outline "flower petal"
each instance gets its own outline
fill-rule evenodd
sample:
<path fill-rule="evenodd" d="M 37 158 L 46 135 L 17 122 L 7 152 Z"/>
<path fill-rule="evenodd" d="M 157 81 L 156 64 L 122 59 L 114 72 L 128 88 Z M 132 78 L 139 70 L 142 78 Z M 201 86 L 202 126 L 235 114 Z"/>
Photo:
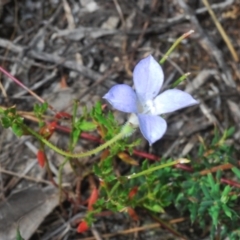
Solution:
<path fill-rule="evenodd" d="M 170 89 L 172 90 L 168 90 L 162 93 L 154 99 L 153 104 L 154 102 L 154 106 L 151 111 L 152 114 L 157 115 L 165 113 L 169 113 L 180 109 L 183 108 L 197 104 L 199 103 L 189 94 L 180 90 L 176 89 Z"/>
<path fill-rule="evenodd" d="M 130 113 L 137 112 L 137 99 L 136 94 L 133 89 L 129 86 L 125 84 L 119 84 L 112 87 L 107 94 L 106 94 L 102 97 L 107 100 L 115 109 L 125 112 Z"/>
<path fill-rule="evenodd" d="M 144 137 L 148 140 L 150 145 L 151 145 L 162 137 L 166 131 L 167 127 L 167 125 L 166 121 L 162 118 L 158 116 L 141 114 L 138 114 L 139 124 L 140 129 Z"/>
<path fill-rule="evenodd" d="M 157 96 L 162 86 L 164 77 L 163 72 L 161 67 L 155 59 L 150 55 L 139 62 L 134 69 L 133 74 L 133 80 L 137 95 L 142 104 L 143 104 L 147 101 L 152 99 Z"/>

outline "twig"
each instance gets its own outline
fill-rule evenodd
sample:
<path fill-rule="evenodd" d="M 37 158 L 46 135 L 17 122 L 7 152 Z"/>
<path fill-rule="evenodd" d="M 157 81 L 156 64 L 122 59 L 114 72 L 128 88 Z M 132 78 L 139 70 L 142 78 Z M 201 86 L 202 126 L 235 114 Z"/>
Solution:
<path fill-rule="evenodd" d="M 65 13 L 66 19 L 67 17 L 68 24 L 68 28 L 70 29 L 74 29 L 75 27 L 74 19 L 71 12 L 71 9 L 67 1 L 68 0 L 63 0 L 63 6 Z"/>
<path fill-rule="evenodd" d="M 229 49 L 235 62 L 238 62 L 239 60 L 238 56 L 228 36 L 223 28 L 221 24 L 218 20 L 213 11 L 211 8 L 210 4 L 209 4 L 208 0 L 202 0 L 207 9 L 213 20 L 218 30 L 222 37 Z"/>
<path fill-rule="evenodd" d="M 32 181 L 39 183 L 44 183 L 50 185 L 51 185 L 53 184 L 49 181 L 44 180 L 42 179 L 38 179 L 28 176 L 20 174 L 10 171 L 4 169 L 0 167 L 0 172 L 6 174 L 14 176 L 20 178 L 22 178 Z"/>
<path fill-rule="evenodd" d="M 95 239 L 96 240 L 102 240 L 103 239 L 100 235 L 96 228 L 91 228 L 92 234 L 94 235 Z"/>
<path fill-rule="evenodd" d="M 213 167 L 209 169 L 202 170 L 200 173 L 200 175 L 207 175 L 209 173 L 213 173 L 219 171 L 217 170 L 225 171 L 223 170 L 228 170 L 234 167 L 235 166 L 229 163 L 226 163 L 224 164 Z M 238 164 L 239 165 L 240 165 L 239 161 Z"/>
<path fill-rule="evenodd" d="M 123 27 L 124 30 L 126 30 L 126 24 L 122 10 L 117 0 L 113 0 L 115 6 L 121 20 Z"/>
<path fill-rule="evenodd" d="M 133 228 L 126 230 L 120 231 L 115 233 L 111 233 L 105 234 L 102 235 L 103 239 L 105 239 L 119 235 L 125 235 L 137 232 L 142 231 L 153 229 L 161 227 L 161 224 L 157 223 L 152 223 L 154 224 L 150 224 L 139 227 Z M 168 222 L 168 224 L 172 224 L 171 225 L 182 222 L 186 220 L 185 218 L 177 218 L 179 219 L 174 219 Z M 95 237 L 87 237 L 85 238 L 80 238 L 77 240 L 95 240 Z"/>

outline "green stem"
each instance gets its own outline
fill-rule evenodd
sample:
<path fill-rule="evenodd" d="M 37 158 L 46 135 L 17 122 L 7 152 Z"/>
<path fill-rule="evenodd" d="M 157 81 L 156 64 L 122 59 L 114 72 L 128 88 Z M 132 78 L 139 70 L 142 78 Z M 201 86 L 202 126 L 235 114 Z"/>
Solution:
<path fill-rule="evenodd" d="M 171 88 L 175 88 L 176 87 L 187 78 L 190 74 L 189 72 L 187 73 L 186 73 L 183 75 L 178 79 L 171 85 Z"/>
<path fill-rule="evenodd" d="M 73 133 L 75 125 L 77 110 L 78 105 L 77 101 L 74 101 L 73 109 L 72 122 L 72 129 L 70 137 L 69 148 L 70 153 L 72 153 L 74 148 L 76 144 L 73 139 Z M 60 165 L 58 173 L 58 177 L 59 191 L 59 202 L 61 205 L 62 201 L 62 179 L 63 169 L 66 163 L 67 165 L 68 161 L 69 163 L 70 157 L 65 157 L 65 158 L 62 164 Z M 74 167 L 72 161 L 70 161 L 70 165 L 74 173 L 77 175 Z"/>
<path fill-rule="evenodd" d="M 116 189 L 120 186 L 121 182 L 118 180 L 114 186 L 112 188 L 109 195 L 112 196 Z"/>
<path fill-rule="evenodd" d="M 65 158 L 64 162 L 60 165 L 58 173 L 58 177 L 59 193 L 59 203 L 63 202 L 61 201 L 62 199 L 62 175 L 63 169 L 65 165 L 68 161 L 70 159 L 66 158 Z"/>
<path fill-rule="evenodd" d="M 178 160 L 171 162 L 163 164 L 153 167 L 150 168 L 146 170 L 142 171 L 138 173 L 134 173 L 128 176 L 127 178 L 129 179 L 133 179 L 139 177 L 143 175 L 145 175 L 149 174 L 154 171 L 167 167 L 181 163 L 182 165 L 182 163 L 186 163 L 191 162 L 187 159 L 178 159 Z"/>
<path fill-rule="evenodd" d="M 150 174 L 152 172 L 163 168 L 178 164 L 189 163 L 190 161 L 190 160 L 183 158 L 181 159 L 179 159 L 175 161 L 163 164 L 153 167 L 150 168 L 141 172 L 137 173 L 133 173 L 132 175 L 128 176 L 127 175 L 127 179 L 133 179 L 141 176 L 144 175 Z M 112 188 L 110 192 L 110 196 L 112 196 L 116 189 L 120 186 L 121 182 L 121 181 L 118 180 L 114 186 Z"/>
<path fill-rule="evenodd" d="M 133 133 L 135 129 L 129 124 L 125 124 L 120 132 L 114 137 L 108 141 L 96 148 L 87 152 L 81 153 L 72 153 L 66 152 L 61 149 L 60 149 L 45 139 L 39 134 L 24 124 L 23 123 L 19 123 L 24 129 L 35 137 L 50 148 L 56 152 L 64 156 L 72 158 L 81 158 L 89 156 L 96 154 L 111 145 L 115 142 L 123 138 L 131 133 Z"/>
<path fill-rule="evenodd" d="M 77 143 L 77 141 L 74 141 L 74 138 L 75 124 L 77 116 L 78 103 L 75 99 L 73 106 L 72 122 L 72 126 L 70 138 L 69 145 L 69 152 L 72 154 L 75 147 Z M 76 175 L 77 176 L 76 170 L 74 166 L 73 167 L 73 163 L 74 162 L 70 161 L 70 165 L 73 171 Z M 65 164 L 63 165 L 65 165 L 70 158 L 71 157 L 67 157 L 67 160 Z M 78 137 L 80 134 L 79 132 L 79 134 Z"/>
<path fill-rule="evenodd" d="M 184 34 L 176 40 L 167 52 L 162 58 L 159 63 L 162 65 L 166 60 L 169 56 L 171 54 L 181 41 L 187 37 L 195 31 L 191 30 L 190 31 Z"/>

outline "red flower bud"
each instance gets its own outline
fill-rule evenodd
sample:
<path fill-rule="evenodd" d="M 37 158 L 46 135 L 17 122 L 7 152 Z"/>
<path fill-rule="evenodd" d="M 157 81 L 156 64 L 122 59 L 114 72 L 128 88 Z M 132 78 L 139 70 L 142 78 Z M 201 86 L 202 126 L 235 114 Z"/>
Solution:
<path fill-rule="evenodd" d="M 81 221 L 77 228 L 77 232 L 80 233 L 82 233 L 88 230 L 89 228 L 89 227 L 86 221 L 83 220 L 82 223 Z"/>
<path fill-rule="evenodd" d="M 44 137 L 44 138 L 48 140 L 52 135 L 56 128 L 57 124 L 57 123 L 58 122 L 54 121 L 52 122 L 51 122 L 47 124 L 40 129 L 39 134 Z"/>
<path fill-rule="evenodd" d="M 94 187 L 88 201 L 88 210 L 93 210 L 93 206 L 96 202 L 98 198 L 98 189 L 95 187 Z"/>
<path fill-rule="evenodd" d="M 133 208 L 129 207 L 128 206 L 127 211 L 129 215 L 133 220 L 138 221 L 139 219 L 138 215 L 137 214 Z"/>
<path fill-rule="evenodd" d="M 46 161 L 46 157 L 45 153 L 41 150 L 39 150 L 37 154 L 37 158 L 38 162 L 41 167 L 44 167 Z"/>
<path fill-rule="evenodd" d="M 138 186 L 136 186 L 132 188 L 129 193 L 128 196 L 130 200 L 137 194 L 138 190 Z"/>

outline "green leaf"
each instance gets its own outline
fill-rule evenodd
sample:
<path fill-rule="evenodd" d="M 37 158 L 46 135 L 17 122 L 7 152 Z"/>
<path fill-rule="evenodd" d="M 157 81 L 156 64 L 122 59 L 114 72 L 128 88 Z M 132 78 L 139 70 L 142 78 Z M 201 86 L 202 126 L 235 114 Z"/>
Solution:
<path fill-rule="evenodd" d="M 224 212 L 228 217 L 232 219 L 232 211 L 227 205 L 223 204 L 222 207 L 222 208 Z"/>
<path fill-rule="evenodd" d="M 221 202 L 226 203 L 228 202 L 229 198 L 229 194 L 231 190 L 231 188 L 228 184 L 227 186 L 225 186 L 224 190 L 223 190 L 221 198 Z"/>
<path fill-rule="evenodd" d="M 1 119 L 2 126 L 5 128 L 9 128 L 12 124 L 12 122 L 10 118 L 6 116 L 3 116 Z"/>
<path fill-rule="evenodd" d="M 93 110 L 100 115 L 102 114 L 102 107 L 100 102 L 98 101 L 96 104 L 94 109 Z"/>
<path fill-rule="evenodd" d="M 161 192 L 162 187 L 161 184 L 156 184 L 156 185 L 153 190 L 154 191 L 152 191 L 154 195 L 156 195 Z"/>
<path fill-rule="evenodd" d="M 195 195 L 195 194 L 199 189 L 199 183 L 198 182 L 194 182 L 192 185 L 187 191 L 189 195 Z"/>
<path fill-rule="evenodd" d="M 198 209 L 198 214 L 200 215 L 204 215 L 204 213 L 208 210 L 209 206 L 205 205 L 201 205 Z"/>
<path fill-rule="evenodd" d="M 82 121 L 79 127 L 82 131 L 92 131 L 96 129 L 96 124 L 92 122 Z"/>
<path fill-rule="evenodd" d="M 158 175 L 155 173 L 158 171 L 153 172 L 155 171 L 152 172 L 145 175 L 146 181 L 149 183 L 147 184 L 152 184 L 158 179 Z"/>
<path fill-rule="evenodd" d="M 222 175 L 222 171 L 218 170 L 216 174 L 216 178 L 217 182 L 221 182 L 220 181 Z"/>
<path fill-rule="evenodd" d="M 9 115 L 14 116 L 16 115 L 16 108 L 14 107 L 10 107 L 12 108 L 8 108 L 5 112 L 7 116 L 8 115 L 11 116 Z"/>
<path fill-rule="evenodd" d="M 215 200 L 216 198 L 216 200 L 219 199 L 220 191 L 220 184 L 218 183 L 216 183 L 213 188 L 211 192 L 211 193 Z"/>
<path fill-rule="evenodd" d="M 45 112 L 48 108 L 48 104 L 49 103 L 45 102 L 42 104 L 42 111 Z"/>
<path fill-rule="evenodd" d="M 16 240 L 24 240 L 21 235 L 19 229 L 19 228 L 18 226 L 16 236 Z"/>
<path fill-rule="evenodd" d="M 102 177 L 102 172 L 99 166 L 97 165 L 99 164 L 94 164 L 93 169 L 94 173 L 99 177 Z"/>
<path fill-rule="evenodd" d="M 148 169 L 149 167 L 149 161 L 148 160 L 144 160 L 142 164 L 141 169 L 143 171 Z"/>
<path fill-rule="evenodd" d="M 145 203 L 144 206 L 146 208 L 154 212 L 160 213 L 164 213 L 164 210 L 160 205 L 156 204 L 149 204 Z"/>
<path fill-rule="evenodd" d="M 234 128 L 236 127 L 230 127 L 226 132 L 226 138 L 228 138 L 232 136 L 234 134 L 236 129 Z"/>
<path fill-rule="evenodd" d="M 109 176 L 105 176 L 104 179 L 105 182 L 111 182 L 117 178 L 113 175 L 107 175 Z"/>
<path fill-rule="evenodd" d="M 219 133 L 219 132 L 215 127 L 214 132 L 214 137 L 211 143 L 211 145 L 213 145 L 217 144 L 220 138 Z"/>
<path fill-rule="evenodd" d="M 238 168 L 234 167 L 230 170 L 232 170 L 234 172 L 238 179 L 239 178 L 240 180 L 240 170 Z"/>
<path fill-rule="evenodd" d="M 15 135 L 19 137 L 21 137 L 22 136 L 24 131 L 23 130 L 17 123 L 13 123 L 12 126 L 12 130 Z"/>
<path fill-rule="evenodd" d="M 108 157 L 101 162 L 101 170 L 103 175 L 106 175 L 112 172 L 113 171 L 112 158 L 110 155 L 109 157 Z"/>
<path fill-rule="evenodd" d="M 34 112 L 37 117 L 41 117 L 46 111 L 48 108 L 48 103 L 44 102 L 43 104 L 35 104 L 34 107 Z"/>
<path fill-rule="evenodd" d="M 201 188 L 206 198 L 210 200 L 211 199 L 213 198 L 211 196 L 209 190 L 206 186 L 204 182 L 203 181 L 200 185 Z"/>
<path fill-rule="evenodd" d="M 197 216 L 198 208 L 198 204 L 197 203 L 193 203 L 189 208 L 190 212 L 190 217 L 192 224 L 194 222 Z"/>
<path fill-rule="evenodd" d="M 73 145 L 75 146 L 79 139 L 79 138 L 81 131 L 80 129 L 75 129 L 77 128 L 73 129 L 72 137 Z"/>
<path fill-rule="evenodd" d="M 212 206 L 209 210 L 210 216 L 212 217 L 213 223 L 214 226 L 217 227 L 218 223 L 219 216 L 219 212 L 220 210 L 218 205 L 216 205 Z"/>
<path fill-rule="evenodd" d="M 211 173 L 209 173 L 208 175 L 207 173 L 208 182 L 210 185 L 213 190 L 215 186 L 215 182 Z"/>
<path fill-rule="evenodd" d="M 203 156 L 205 149 L 204 150 L 204 146 L 202 143 L 199 147 L 198 152 L 198 156 L 201 156 L 199 157 Z"/>

